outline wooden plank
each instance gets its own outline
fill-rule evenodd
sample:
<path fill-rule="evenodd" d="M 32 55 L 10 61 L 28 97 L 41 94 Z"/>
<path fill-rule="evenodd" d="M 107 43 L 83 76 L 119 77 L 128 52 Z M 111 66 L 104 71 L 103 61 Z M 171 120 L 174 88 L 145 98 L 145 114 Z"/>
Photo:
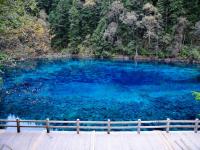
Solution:
<path fill-rule="evenodd" d="M 50 150 L 48 149 L 55 150 L 94 150 L 179 150 L 183 149 L 200 150 L 200 134 L 198 133 L 195 134 L 194 131 L 190 131 L 178 132 L 171 131 L 169 134 L 163 131 L 146 131 L 140 133 L 142 134 L 137 134 L 137 132 L 112 132 L 109 135 L 104 132 L 80 132 L 80 134 L 76 134 L 76 132 L 71 132 L 53 131 L 48 134 L 44 131 L 40 132 L 36 131 L 24 131 L 18 134 L 15 132 L 10 132 L 3 130 L 2 132 L 0 129 L 0 148 L 4 143 L 13 149 L 18 150 Z"/>
<path fill-rule="evenodd" d="M 163 125 L 161 126 L 140 126 L 140 128 L 145 129 L 153 129 L 166 128 L 168 126 Z"/>
<path fill-rule="evenodd" d="M 161 139 L 164 144 L 165 142 L 165 145 L 167 149 L 168 150 L 179 150 L 179 148 L 174 146 L 174 143 L 170 140 L 169 136 L 170 137 L 172 133 L 161 132 L 157 132 L 160 134 L 160 139 Z"/>
<path fill-rule="evenodd" d="M 196 126 L 192 125 L 171 125 L 168 127 L 173 128 L 192 128 L 192 129 Z"/>
<path fill-rule="evenodd" d="M 107 124 L 107 121 L 80 121 L 80 124 Z"/>
<path fill-rule="evenodd" d="M 12 120 L 0 119 L 0 122 L 16 122 L 16 120 Z"/>
<path fill-rule="evenodd" d="M 195 120 L 170 120 L 171 123 L 195 123 Z"/>
<path fill-rule="evenodd" d="M 78 127 L 74 126 L 49 126 L 49 128 L 60 129 L 76 129 Z"/>
<path fill-rule="evenodd" d="M 81 126 L 78 128 L 83 129 L 107 129 L 109 127 L 105 126 Z"/>
<path fill-rule="evenodd" d="M 55 121 L 49 120 L 49 123 L 61 123 L 65 124 L 66 123 L 70 123 L 75 124 L 77 122 L 75 121 Z"/>
<path fill-rule="evenodd" d="M 141 121 L 142 124 L 146 124 L 157 123 L 166 123 L 168 121 L 164 120 L 157 120 L 153 121 Z"/>
<path fill-rule="evenodd" d="M 18 127 L 16 125 L 12 125 L 0 124 L 0 127 Z"/>
<path fill-rule="evenodd" d="M 137 124 L 139 122 L 137 121 L 111 121 L 111 124 Z"/>
<path fill-rule="evenodd" d="M 173 141 L 175 145 L 179 147 L 179 149 L 184 149 L 191 150 L 195 149 L 194 145 L 192 145 L 190 141 L 184 137 L 182 133 L 185 133 L 183 132 L 178 132 L 176 133 L 172 133 L 170 137 L 170 141 L 171 139 Z M 187 133 L 191 134 L 190 132 Z M 193 135 L 194 133 L 195 132 L 192 133 Z"/>
<path fill-rule="evenodd" d="M 47 121 L 45 120 L 20 120 L 20 122 L 24 122 L 37 123 L 45 123 Z"/>
<path fill-rule="evenodd" d="M 200 149 L 200 145 L 198 144 L 199 142 L 199 136 L 195 136 L 199 134 L 192 134 L 188 132 L 182 132 L 181 134 L 182 138 L 183 138 L 188 142 L 190 143 L 190 146 L 191 144 L 194 149 L 198 149 L 199 150 Z"/>
<path fill-rule="evenodd" d="M 32 125 L 21 125 L 18 127 L 23 128 L 46 128 L 46 126 L 42 126 L 38 125 L 40 126 Z"/>
<path fill-rule="evenodd" d="M 112 126 L 111 129 L 120 129 L 118 130 L 125 129 L 137 129 L 137 126 Z"/>

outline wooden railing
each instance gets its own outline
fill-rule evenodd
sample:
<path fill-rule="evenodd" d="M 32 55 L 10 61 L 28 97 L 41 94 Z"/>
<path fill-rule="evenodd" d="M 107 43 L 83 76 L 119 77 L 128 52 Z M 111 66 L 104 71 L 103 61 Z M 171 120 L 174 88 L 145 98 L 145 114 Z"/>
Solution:
<path fill-rule="evenodd" d="M 195 133 L 197 133 L 199 128 L 200 128 L 200 121 L 199 119 L 193 120 L 174 120 L 166 119 L 168 120 L 148 121 L 143 121 L 139 119 L 137 120 L 139 121 L 112 121 L 109 119 L 106 121 L 81 121 L 78 119 L 75 121 L 58 121 L 46 119 L 47 120 L 21 120 L 17 118 L 16 120 L 0 120 L 0 127 L 4 128 L 5 127 L 14 127 L 16 128 L 18 133 L 20 133 L 21 128 L 42 128 L 46 129 L 47 133 L 50 133 L 50 129 L 71 129 L 76 130 L 77 134 L 79 134 L 81 130 L 102 130 L 107 131 L 108 135 L 113 130 L 128 130 L 133 131 L 131 130 L 136 130 L 139 135 L 141 131 L 141 130 L 158 129 L 162 129 L 166 131 L 168 134 L 171 129 L 177 129 L 175 130 L 182 129 L 190 129 L 194 130 Z M 27 123 L 27 126 L 22 124 Z M 30 124 L 32 123 L 36 124 L 34 125 Z"/>

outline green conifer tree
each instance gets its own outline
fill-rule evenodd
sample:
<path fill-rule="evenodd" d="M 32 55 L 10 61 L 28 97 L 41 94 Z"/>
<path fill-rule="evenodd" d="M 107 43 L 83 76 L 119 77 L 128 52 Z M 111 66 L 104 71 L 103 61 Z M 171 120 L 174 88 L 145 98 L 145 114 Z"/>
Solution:
<path fill-rule="evenodd" d="M 60 1 L 57 6 L 55 10 L 51 11 L 50 15 L 49 16 L 49 20 L 51 28 L 52 40 L 51 42 L 53 47 L 58 49 L 65 48 L 68 46 L 69 40 L 69 30 L 70 26 L 69 19 L 69 12 L 71 5 L 71 0 L 60 0 Z"/>
<path fill-rule="evenodd" d="M 69 11 L 69 21 L 70 25 L 69 30 L 70 28 L 69 33 L 69 39 L 70 43 L 69 45 L 71 49 L 71 53 L 78 53 L 76 47 L 77 47 L 79 43 L 81 38 L 80 35 L 80 16 L 79 12 L 77 8 L 77 0 L 73 0 L 73 3 L 71 9 Z"/>
<path fill-rule="evenodd" d="M 172 24 L 175 24 L 177 21 L 177 19 L 185 14 L 185 11 L 183 5 L 183 0 L 170 0 L 170 3 L 169 8 L 170 6 L 169 11 L 170 11 Z"/>

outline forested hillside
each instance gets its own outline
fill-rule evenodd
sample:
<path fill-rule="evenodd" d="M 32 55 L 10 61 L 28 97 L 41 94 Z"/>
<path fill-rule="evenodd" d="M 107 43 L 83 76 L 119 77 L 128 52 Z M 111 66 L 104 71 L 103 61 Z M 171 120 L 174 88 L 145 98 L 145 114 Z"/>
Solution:
<path fill-rule="evenodd" d="M 0 0 L 0 7 L 1 18 L 0 23 L 0 47 L 1 51 L 12 49 L 12 51 L 16 56 L 21 47 L 24 52 L 34 53 L 35 54 L 48 53 L 51 45 L 51 51 L 59 53 L 75 54 L 87 56 L 104 57 L 110 57 L 119 55 L 123 55 L 132 57 L 141 56 L 151 56 L 161 58 L 181 58 L 193 60 L 200 60 L 200 0 L 110 0 L 24 0 Z M 22 46 L 20 47 L 13 45 L 16 39 Z"/>
<path fill-rule="evenodd" d="M 5 59 L 17 58 L 19 59 L 24 58 L 31 57 L 43 54 L 48 52 L 50 48 L 50 38 L 46 12 L 39 10 L 37 4 L 35 0 L 0 0 L 0 62 Z"/>

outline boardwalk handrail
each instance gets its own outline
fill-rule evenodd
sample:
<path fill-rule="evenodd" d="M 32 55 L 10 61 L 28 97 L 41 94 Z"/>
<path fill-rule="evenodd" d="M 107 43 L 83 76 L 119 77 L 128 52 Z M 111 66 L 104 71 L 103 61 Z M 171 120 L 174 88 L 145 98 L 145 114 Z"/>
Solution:
<path fill-rule="evenodd" d="M 46 129 L 47 133 L 50 133 L 50 129 L 75 129 L 78 135 L 82 129 L 89 129 L 89 130 L 93 129 L 100 130 L 106 130 L 109 135 L 112 130 L 128 130 L 135 129 L 139 135 L 141 131 L 141 130 L 148 129 L 165 129 L 168 134 L 170 130 L 175 128 L 178 129 L 193 129 L 195 133 L 197 133 L 199 128 L 200 128 L 200 121 L 199 119 L 191 120 L 170 120 L 169 118 L 166 120 L 145 121 L 138 119 L 138 121 L 112 121 L 109 119 L 106 121 L 82 121 L 78 119 L 75 121 L 65 121 L 49 120 L 48 118 L 45 120 L 21 120 L 18 118 L 15 120 L 10 120 L 0 119 L 0 127 L 16 127 L 18 133 L 20 133 L 20 129 L 23 128 L 42 128 Z M 35 125 L 23 125 L 20 123 L 35 123 Z M 5 123 L 13 123 L 16 125 L 10 125 Z M 41 125 L 37 125 L 36 123 L 41 123 Z M 56 124 L 62 124 L 60 125 L 54 125 Z"/>

